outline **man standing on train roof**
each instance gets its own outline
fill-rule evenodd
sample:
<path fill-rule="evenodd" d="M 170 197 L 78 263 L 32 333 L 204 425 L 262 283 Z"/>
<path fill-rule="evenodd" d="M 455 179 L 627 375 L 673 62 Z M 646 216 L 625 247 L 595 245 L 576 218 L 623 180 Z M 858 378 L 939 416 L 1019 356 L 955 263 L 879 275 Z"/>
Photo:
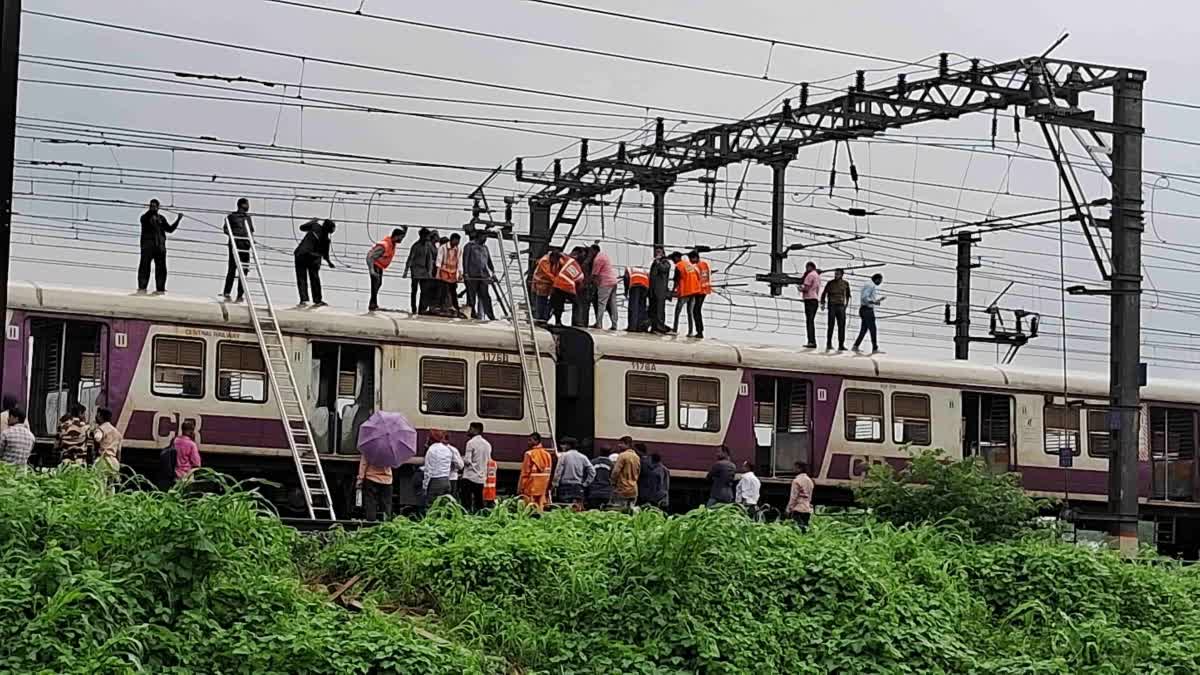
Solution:
<path fill-rule="evenodd" d="M 140 217 L 140 259 L 138 271 L 138 293 L 146 292 L 150 278 L 151 264 L 155 267 L 156 294 L 165 294 L 168 271 L 167 264 L 167 235 L 176 231 L 183 217 L 183 213 L 177 213 L 174 223 L 168 223 L 167 219 L 159 212 L 159 201 L 151 198 L 147 211 Z"/>
<path fill-rule="evenodd" d="M 722 444 L 718 451 L 716 463 L 711 467 L 707 475 L 710 485 L 710 494 L 707 505 L 710 509 L 721 504 L 728 504 L 734 501 L 734 485 L 736 478 L 736 467 L 730 459 L 730 450 Z"/>
<path fill-rule="evenodd" d="M 443 309 L 448 313 L 458 314 L 459 306 L 457 292 L 457 283 L 462 279 L 461 260 L 462 249 L 460 248 L 461 234 L 453 233 L 439 249 L 437 262 L 438 278 L 442 286 L 442 299 Z"/>
<path fill-rule="evenodd" d="M 712 293 L 711 278 L 711 270 L 707 261 L 701 259 L 698 250 L 691 250 L 688 255 L 689 260 L 696 270 L 699 289 L 692 301 L 692 312 L 695 322 L 695 338 L 704 338 L 704 327 L 702 313 L 702 308 L 706 297 Z"/>
<path fill-rule="evenodd" d="M 518 484 L 518 494 L 525 503 L 531 505 L 538 511 L 542 511 L 550 502 L 550 491 L 553 460 L 550 454 L 542 445 L 542 437 L 536 432 L 532 432 L 528 440 L 528 448 L 523 458 Z"/>
<path fill-rule="evenodd" d="M 406 235 L 407 227 L 403 226 L 393 229 L 391 234 L 378 242 L 368 252 L 366 260 L 370 277 L 371 292 L 368 310 L 373 312 L 378 310 L 378 294 L 383 282 L 383 273 L 390 265 L 394 257 L 396 247 Z"/>
<path fill-rule="evenodd" d="M 572 305 L 571 326 L 585 328 L 589 326 L 589 315 L 592 302 L 592 274 L 593 252 L 591 248 L 586 246 L 578 246 L 573 249 L 571 257 L 580 265 L 581 278 L 575 285 L 575 293 Z"/>
<path fill-rule="evenodd" d="M 665 322 L 666 311 L 665 307 L 669 292 L 669 282 L 673 263 L 666 255 L 663 247 L 654 247 L 654 258 L 649 272 L 650 280 L 649 298 L 650 332 L 665 334 L 670 332 Z"/>
<path fill-rule="evenodd" d="M 864 338 L 869 332 L 871 340 L 873 353 L 879 352 L 877 337 L 877 330 L 875 308 L 884 301 L 884 297 L 878 289 L 883 281 L 883 274 L 876 273 L 864 284 L 860 294 L 860 304 L 859 313 L 861 325 L 859 334 L 853 346 L 854 352 L 859 352 L 861 344 Z"/>
<path fill-rule="evenodd" d="M 647 307 L 650 282 L 649 272 L 643 268 L 627 267 L 623 276 L 623 283 L 627 301 L 627 332 L 644 332 L 649 318 L 648 305 Z"/>
<path fill-rule="evenodd" d="M 543 323 L 548 322 L 551 314 L 551 298 L 554 287 L 554 283 L 563 265 L 563 257 L 561 251 L 557 249 L 552 249 L 541 258 L 535 266 L 531 281 L 531 290 L 534 302 L 533 313 L 535 321 Z"/>
<path fill-rule="evenodd" d="M 612 491 L 612 499 L 610 503 L 615 509 L 629 509 L 636 504 L 639 493 L 639 481 L 641 469 L 641 460 L 634 450 L 632 438 L 625 436 L 618 443 L 620 451 L 615 461 L 611 475 Z"/>
<path fill-rule="evenodd" d="M 410 248 L 406 261 L 403 276 L 410 277 L 410 313 L 415 316 L 419 313 L 421 290 L 421 279 L 428 278 L 428 274 L 420 276 L 414 266 L 424 263 L 423 259 L 419 259 L 418 253 L 426 242 L 429 234 L 429 228 L 421 227 L 418 232 L 418 236 Z"/>
<path fill-rule="evenodd" d="M 844 278 L 844 270 L 836 269 L 834 279 L 827 284 L 822 292 L 820 300 L 822 307 L 827 306 L 827 351 L 832 351 L 834 328 L 836 323 L 838 335 L 838 351 L 845 351 L 846 311 L 851 295 L 851 288 Z"/>
<path fill-rule="evenodd" d="M 487 245 L 487 232 L 478 229 L 473 235 L 473 239 L 462 248 L 462 265 L 467 305 L 470 309 L 473 318 L 480 319 L 495 320 L 490 294 L 490 286 L 495 276 L 495 272 Z"/>
<path fill-rule="evenodd" d="M 563 256 L 561 267 L 553 282 L 553 291 L 551 297 L 551 307 L 556 325 L 561 326 L 562 313 L 569 300 L 573 307 L 573 324 L 576 314 L 577 294 L 581 292 L 584 275 L 580 264 L 573 256 Z M 579 255 L 579 246 L 572 252 Z"/>
<path fill-rule="evenodd" d="M 234 281 L 238 283 L 238 292 L 236 302 L 241 302 L 244 298 L 245 291 L 242 280 L 237 271 L 237 267 L 240 261 L 243 276 L 248 273 L 250 242 L 250 237 L 254 230 L 253 222 L 249 212 L 250 205 L 248 199 L 240 198 L 237 202 L 237 210 L 227 215 L 224 230 L 226 235 L 232 238 L 229 248 L 227 271 L 222 296 L 225 300 L 229 300 Z"/>
<path fill-rule="evenodd" d="M 433 229 L 425 229 L 425 233 L 411 248 L 409 268 L 418 287 L 419 297 L 416 307 L 416 314 L 427 314 L 436 301 L 437 291 L 436 267 L 438 232 Z"/>
<path fill-rule="evenodd" d="M 294 253 L 297 287 L 300 305 L 306 305 L 309 300 L 309 287 L 311 286 L 314 307 L 325 306 L 320 278 L 321 264 L 323 260 L 331 269 L 335 267 L 330 258 L 331 235 L 336 229 L 335 222 L 327 219 L 323 221 L 314 218 L 300 226 L 300 231 L 305 233 Z"/>
<path fill-rule="evenodd" d="M 695 333 L 693 303 L 700 290 L 700 283 L 698 270 L 689 257 L 686 261 L 680 252 L 673 252 L 670 257 L 674 264 L 675 269 L 673 294 L 676 298 L 676 304 L 672 331 L 677 333 L 679 328 L 679 317 L 681 310 L 686 310 L 686 315 L 688 327 L 688 337 L 693 337 Z"/>
<path fill-rule="evenodd" d="M 806 265 L 800 288 L 804 306 L 807 339 L 806 348 L 813 349 L 817 348 L 815 321 L 820 302 L 820 272 L 813 261 L 808 261 Z"/>
<path fill-rule="evenodd" d="M 596 471 L 590 460 L 578 450 L 576 440 L 572 437 L 563 437 L 559 444 L 560 451 L 552 482 L 554 496 L 557 503 L 570 504 L 582 504 L 586 490 L 596 477 Z"/>
<path fill-rule="evenodd" d="M 598 329 L 602 328 L 604 315 L 608 314 L 611 330 L 617 330 L 616 298 L 615 291 L 617 280 L 615 269 L 608 254 L 600 248 L 599 243 L 595 242 L 591 247 L 593 260 L 592 259 L 591 278 L 595 290 L 596 296 L 594 305 L 596 317 L 592 327 Z"/>

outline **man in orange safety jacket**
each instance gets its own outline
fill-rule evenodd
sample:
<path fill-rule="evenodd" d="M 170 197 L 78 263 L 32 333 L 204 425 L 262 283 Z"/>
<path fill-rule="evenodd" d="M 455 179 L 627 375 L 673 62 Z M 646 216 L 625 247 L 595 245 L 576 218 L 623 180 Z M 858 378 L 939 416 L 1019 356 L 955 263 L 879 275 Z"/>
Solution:
<path fill-rule="evenodd" d="M 674 264 L 674 292 L 676 303 L 672 332 L 678 333 L 680 312 L 686 309 L 686 313 L 689 331 L 687 337 L 693 337 L 694 333 L 693 300 L 699 293 L 700 285 L 698 271 L 689 259 L 685 260 L 680 252 L 673 252 L 670 257 Z"/>
<path fill-rule="evenodd" d="M 539 433 L 534 432 L 529 436 L 528 449 L 524 456 L 518 484 L 518 494 L 524 502 L 533 506 L 540 511 L 551 502 L 549 495 L 553 463 L 553 459 L 549 452 L 542 447 L 542 440 Z"/>
<path fill-rule="evenodd" d="M 540 259 L 536 265 L 532 277 L 531 288 L 534 298 L 534 317 L 536 321 L 545 322 L 549 320 L 551 311 L 550 302 L 555 280 L 563 264 L 563 257 L 560 251 L 554 249 Z"/>
<path fill-rule="evenodd" d="M 627 267 L 623 277 L 624 288 L 627 299 L 627 306 L 628 316 L 627 331 L 634 332 L 645 332 L 649 318 L 648 313 L 648 301 L 650 285 L 649 271 L 644 268 Z"/>
<path fill-rule="evenodd" d="M 702 308 L 706 297 L 712 293 L 710 266 L 706 261 L 701 259 L 698 251 L 694 250 L 688 253 L 689 260 L 696 269 L 698 284 L 698 292 L 692 299 L 692 313 L 694 317 L 696 333 L 694 337 L 703 338 L 704 328 L 702 316 Z"/>
<path fill-rule="evenodd" d="M 393 230 L 390 236 L 384 238 L 374 245 L 369 251 L 366 258 L 371 282 L 371 292 L 369 306 L 369 311 L 376 311 L 378 307 L 378 293 L 381 287 L 383 278 L 383 271 L 387 269 L 394 257 L 396 247 L 406 235 L 407 227 L 401 227 Z"/>
<path fill-rule="evenodd" d="M 556 324 L 562 326 L 562 315 L 565 305 L 569 300 L 573 305 L 577 294 L 581 289 L 581 285 L 584 280 L 584 273 L 578 260 L 570 256 L 563 256 L 563 262 L 558 274 L 554 279 L 551 297 L 551 308 Z"/>

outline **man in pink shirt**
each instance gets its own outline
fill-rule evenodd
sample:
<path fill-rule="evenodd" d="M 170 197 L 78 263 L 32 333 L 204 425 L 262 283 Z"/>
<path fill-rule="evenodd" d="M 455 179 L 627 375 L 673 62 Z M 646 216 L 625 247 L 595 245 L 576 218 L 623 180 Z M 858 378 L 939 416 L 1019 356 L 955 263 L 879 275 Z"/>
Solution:
<path fill-rule="evenodd" d="M 601 251 L 598 243 L 592 244 L 593 258 L 591 271 L 592 281 L 596 288 L 595 303 L 594 307 L 596 318 L 592 328 L 602 328 L 603 314 L 607 312 L 609 316 L 611 330 L 617 330 L 615 287 L 618 281 L 617 275 L 609 257 L 605 252 Z"/>
<path fill-rule="evenodd" d="M 176 454 L 175 477 L 177 481 L 182 479 L 190 473 L 201 466 L 201 459 L 195 439 L 195 420 L 185 420 L 182 425 L 180 434 L 174 441 L 174 447 Z"/>
<path fill-rule="evenodd" d="M 805 312 L 807 335 L 807 341 L 806 348 L 813 349 L 817 348 L 816 339 L 815 318 L 819 308 L 820 290 L 821 286 L 820 274 L 814 262 L 810 261 L 806 263 L 805 273 L 802 278 L 801 289 Z"/>

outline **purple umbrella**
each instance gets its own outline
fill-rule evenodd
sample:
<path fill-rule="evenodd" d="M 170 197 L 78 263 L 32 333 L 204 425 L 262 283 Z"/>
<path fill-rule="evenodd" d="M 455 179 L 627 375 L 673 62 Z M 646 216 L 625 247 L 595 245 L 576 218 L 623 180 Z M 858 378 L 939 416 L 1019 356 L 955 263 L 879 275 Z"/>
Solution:
<path fill-rule="evenodd" d="M 417 434 L 415 429 L 403 414 L 380 411 L 373 414 L 360 428 L 358 436 L 358 448 L 365 459 L 372 465 L 390 467 L 398 467 L 416 455 Z"/>

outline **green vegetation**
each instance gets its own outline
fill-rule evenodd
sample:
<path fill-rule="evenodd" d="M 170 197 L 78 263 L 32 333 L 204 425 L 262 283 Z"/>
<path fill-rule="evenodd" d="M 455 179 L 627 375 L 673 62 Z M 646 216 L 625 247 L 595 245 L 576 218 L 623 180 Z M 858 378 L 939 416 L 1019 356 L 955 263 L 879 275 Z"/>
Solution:
<path fill-rule="evenodd" d="M 423 522 L 403 520 L 322 541 L 296 535 L 259 512 L 252 496 L 240 494 L 186 498 L 179 494 L 105 494 L 86 471 L 23 478 L 0 469 L 0 672 L 489 673 L 1001 673 L 1200 673 L 1200 573 L 1173 565 L 1123 562 L 1114 555 L 1061 544 L 1038 532 L 1008 541 L 975 541 L 962 530 L 816 517 L 807 534 L 785 524 L 756 525 L 731 508 L 684 515 L 553 512 L 537 519 L 512 503 L 484 517 L 466 517 L 452 505 L 441 505 Z M 354 613 L 328 600 L 329 590 L 357 577 L 354 593 L 366 607 Z"/>
<path fill-rule="evenodd" d="M 876 518 L 899 526 L 930 525 L 954 529 L 977 541 L 999 541 L 1018 537 L 1033 528 L 1036 516 L 1045 504 L 1029 497 L 1021 490 L 1019 474 L 990 472 L 980 458 L 968 458 L 957 461 L 944 460 L 942 450 L 926 450 L 914 455 L 910 464 L 898 472 L 886 463 L 871 466 L 864 482 L 856 492 L 857 501 L 872 512 Z"/>

